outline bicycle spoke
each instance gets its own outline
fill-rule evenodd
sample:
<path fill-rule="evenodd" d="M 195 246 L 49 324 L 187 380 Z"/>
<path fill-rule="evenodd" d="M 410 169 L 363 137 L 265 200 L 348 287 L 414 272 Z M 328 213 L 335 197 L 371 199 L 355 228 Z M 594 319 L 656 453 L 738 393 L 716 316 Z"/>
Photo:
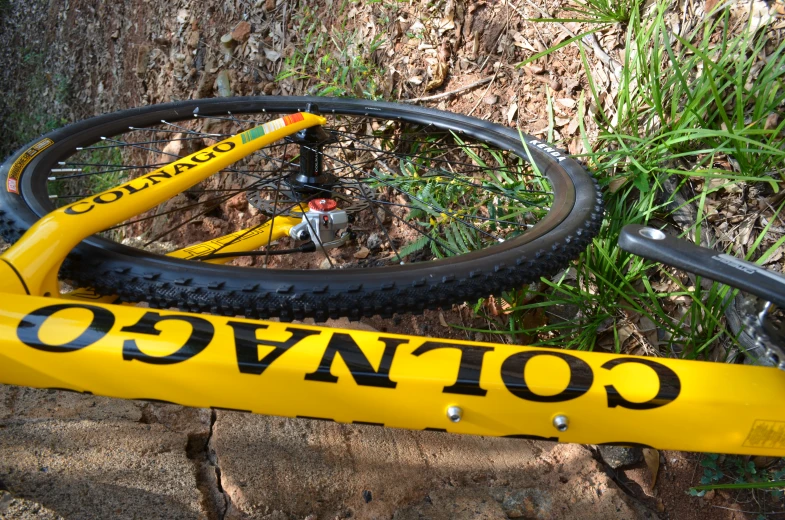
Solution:
<path fill-rule="evenodd" d="M 378 182 L 397 191 L 402 194 L 407 196 L 436 211 L 439 213 L 444 213 L 451 217 L 455 218 L 456 214 L 454 213 L 447 213 L 448 210 L 444 208 L 438 208 L 430 205 L 421 199 L 409 193 L 402 190 L 398 187 L 385 182 L 380 178 L 368 173 L 373 178 Z M 494 240 L 501 241 L 502 240 L 476 227 L 457 218 L 456 219 L 479 232 L 488 236 Z M 350 168 L 354 167 L 349 163 L 345 163 Z M 387 168 L 390 166 L 386 166 L 384 162 L 380 163 Z M 338 160 L 334 157 L 330 158 L 334 160 Z"/>
<path fill-rule="evenodd" d="M 238 194 L 246 192 L 254 186 L 250 185 L 239 189 L 232 189 L 228 195 L 207 200 L 202 202 L 198 202 L 181 207 L 180 207 L 158 214 L 141 218 L 116 225 L 107 229 L 107 231 L 113 230 L 128 226 L 137 223 L 145 221 L 165 215 L 169 215 L 203 205 L 216 201 L 220 201 L 223 202 Z M 211 211 L 217 204 L 210 209 Z"/>
<path fill-rule="evenodd" d="M 525 228 L 531 227 L 530 225 L 523 223 L 519 223 L 485 217 L 478 215 L 467 215 L 469 218 L 486 222 L 492 222 L 507 225 L 514 225 Z M 409 209 L 414 209 L 413 206 L 409 205 L 391 202 L 378 199 L 372 199 L 368 198 L 367 201 L 376 204 L 387 206 L 399 207 Z M 356 189 L 347 187 L 346 189 Z"/>
<path fill-rule="evenodd" d="M 379 218 L 375 211 L 372 210 L 371 213 L 386 237 L 398 260 L 403 264 L 403 260 L 397 249 L 395 247 L 394 243 L 382 221 Z M 363 192 L 362 187 L 358 185 L 360 193 L 365 197 L 366 201 L 368 200 L 367 195 Z"/>
<path fill-rule="evenodd" d="M 172 234 L 190 223 L 198 222 L 217 208 L 225 212 L 224 203 L 243 193 L 249 193 L 249 201 L 267 217 L 261 223 L 241 227 L 244 231 L 214 251 L 214 255 L 281 215 L 300 215 L 302 205 L 317 197 L 334 199 L 350 216 L 350 229 L 353 222 L 367 226 L 383 240 L 385 254 L 376 249 L 375 259 L 341 260 L 316 239 L 314 246 L 328 268 L 380 265 L 379 261 L 409 262 L 460 254 L 466 249 L 485 248 L 527 231 L 540 214 L 548 211 L 553 194 L 520 157 L 429 124 L 420 124 L 368 116 L 328 116 L 327 139 L 316 148 L 293 137 L 270 143 L 190 189 L 172 206 L 162 206 L 106 230 L 112 233 L 155 229 L 144 241 L 144 248 L 160 240 L 183 240 Z M 179 151 L 189 143 L 213 143 L 267 122 L 271 113 L 253 115 L 228 113 L 212 115 L 195 114 L 182 120 L 163 119 L 147 126 L 129 127 L 125 134 L 103 138 L 97 143 L 77 150 L 77 154 L 59 163 L 51 176 L 53 198 L 65 201 L 79 199 L 162 167 L 180 158 Z M 319 153 L 322 157 L 318 173 L 326 184 L 306 181 L 301 170 L 302 153 Z M 287 236 L 276 246 L 254 253 L 263 267 L 276 266 L 269 251 L 305 252 L 307 247 L 286 248 Z M 243 226 L 235 217 L 240 213 L 230 209 L 219 226 L 224 234 L 227 226 Z M 311 236 L 318 236 L 309 219 L 303 219 Z M 425 251 L 412 258 L 425 244 Z M 148 222 L 166 222 L 150 226 Z"/>
<path fill-rule="evenodd" d="M 430 161 L 443 162 L 455 166 L 461 166 L 469 168 L 463 173 L 476 173 L 497 172 L 511 174 L 516 174 L 507 168 L 494 168 L 482 167 L 474 164 L 464 163 L 458 163 L 454 161 L 439 160 L 429 158 Z M 361 142 L 356 141 L 353 143 L 365 145 L 369 151 L 373 151 L 401 160 L 410 157 L 404 154 L 398 154 Z M 450 173 L 443 170 L 432 170 L 444 175 L 450 175 Z"/>

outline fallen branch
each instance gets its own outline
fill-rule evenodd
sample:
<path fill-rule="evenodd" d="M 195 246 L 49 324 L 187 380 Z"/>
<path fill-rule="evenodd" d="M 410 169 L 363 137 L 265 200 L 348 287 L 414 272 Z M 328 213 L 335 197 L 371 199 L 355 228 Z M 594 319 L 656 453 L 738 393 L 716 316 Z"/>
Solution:
<path fill-rule="evenodd" d="M 489 82 L 496 76 L 494 75 L 472 83 L 451 91 L 446 92 L 430 96 L 408 99 L 403 99 L 399 102 L 407 103 L 411 103 L 425 101 L 431 101 L 444 98 L 471 89 Z"/>

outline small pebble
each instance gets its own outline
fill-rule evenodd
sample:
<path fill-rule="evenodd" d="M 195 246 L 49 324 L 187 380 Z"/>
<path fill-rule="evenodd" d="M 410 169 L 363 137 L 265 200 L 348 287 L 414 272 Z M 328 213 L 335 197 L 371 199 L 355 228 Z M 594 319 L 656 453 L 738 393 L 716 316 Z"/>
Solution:
<path fill-rule="evenodd" d="M 380 237 L 378 233 L 372 233 L 367 240 L 367 245 L 368 249 L 373 250 L 380 247 L 383 241 L 381 237 Z"/>
<path fill-rule="evenodd" d="M 218 75 L 216 79 L 216 88 L 220 97 L 232 97 L 232 92 L 230 75 L 228 70 L 222 70 Z"/>
<path fill-rule="evenodd" d="M 251 25 L 246 21 L 240 21 L 235 27 L 231 33 L 232 39 L 237 42 L 242 42 L 246 41 L 249 37 L 251 30 Z"/>
<path fill-rule="evenodd" d="M 200 36 L 200 35 L 199 31 L 195 30 L 194 30 L 190 32 L 190 33 L 187 40 L 187 45 L 192 48 L 196 48 L 198 44 Z"/>
<path fill-rule="evenodd" d="M 498 101 L 498 96 L 494 94 L 489 94 L 483 98 L 483 102 L 488 105 L 493 105 L 497 103 Z"/>

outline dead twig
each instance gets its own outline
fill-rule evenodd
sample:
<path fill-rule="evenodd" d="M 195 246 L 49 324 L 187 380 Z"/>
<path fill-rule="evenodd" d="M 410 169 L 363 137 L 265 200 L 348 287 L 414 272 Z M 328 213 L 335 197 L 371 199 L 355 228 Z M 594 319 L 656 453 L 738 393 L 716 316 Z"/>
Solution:
<path fill-rule="evenodd" d="M 780 515 L 785 514 L 785 512 L 769 512 L 751 511 L 736 509 L 734 508 L 715 505 L 710 504 L 710 506 L 714 508 L 732 511 L 745 514 L 755 514 L 767 516 Z"/>
<path fill-rule="evenodd" d="M 622 68 L 621 64 L 609 56 L 599 44 L 594 33 L 586 35 L 581 39 L 591 47 L 598 59 L 611 68 L 614 73 L 618 76 L 620 73 Z"/>
<path fill-rule="evenodd" d="M 538 81 L 549 85 L 554 91 L 558 91 L 562 88 L 561 84 L 558 80 L 552 79 L 548 76 L 540 75 L 537 74 L 528 67 L 524 67 L 524 71 L 532 78 Z"/>
<path fill-rule="evenodd" d="M 454 90 L 434 95 L 409 99 L 401 99 L 400 101 L 404 103 L 411 103 L 436 100 L 451 96 L 464 91 L 472 89 L 489 82 L 496 76 L 493 75 Z"/>
<path fill-rule="evenodd" d="M 490 90 L 498 74 L 502 67 L 496 67 L 496 70 L 489 83 L 485 91 L 479 98 L 477 102 L 473 107 L 468 113 L 467 116 L 470 116 L 474 112 L 481 102 L 486 96 Z M 503 58 L 503 53 L 502 56 Z"/>

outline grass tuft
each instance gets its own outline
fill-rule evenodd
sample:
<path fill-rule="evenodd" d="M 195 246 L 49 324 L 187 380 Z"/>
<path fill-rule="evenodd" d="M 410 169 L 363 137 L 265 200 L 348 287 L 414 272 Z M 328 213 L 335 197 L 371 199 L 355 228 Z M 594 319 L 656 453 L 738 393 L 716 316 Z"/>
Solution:
<path fill-rule="evenodd" d="M 359 28 L 349 26 L 343 13 L 346 5 L 342 4 L 337 17 L 341 21 L 329 28 L 325 26 L 318 12 L 309 6 L 304 6 L 295 32 L 301 35 L 302 41 L 285 60 L 281 73 L 277 76 L 276 81 L 291 80 L 303 81 L 302 90 L 311 95 L 328 96 L 347 96 L 371 99 L 380 99 L 382 95 L 381 71 L 371 58 L 387 41 L 380 35 L 376 35 L 368 42 Z"/>
<path fill-rule="evenodd" d="M 621 251 L 616 245 L 620 229 L 629 222 L 663 227 L 688 206 L 697 207 L 697 214 L 684 231 L 689 237 L 699 237 L 709 212 L 708 202 L 729 186 L 752 187 L 762 193 L 777 193 L 784 179 L 785 147 L 785 119 L 772 127 L 772 114 L 780 113 L 785 105 L 785 45 L 774 48 L 765 33 L 744 25 L 733 33 L 730 7 L 702 20 L 693 30 L 679 37 L 666 21 L 670 3 L 661 1 L 644 13 L 641 1 L 618 2 L 585 1 L 575 8 L 586 21 L 602 22 L 623 21 L 626 45 L 614 106 L 605 105 L 591 75 L 588 57 L 580 38 L 575 38 L 587 75 L 590 107 L 600 131 L 594 140 L 581 125 L 582 140 L 590 151 L 582 157 L 599 179 L 606 195 L 606 217 L 600 233 L 590 248 L 570 270 L 529 289 L 502 295 L 509 308 L 504 319 L 495 318 L 502 330 L 534 339 L 536 343 L 591 351 L 601 345 L 621 353 L 634 343 L 652 354 L 698 359 L 708 358 L 716 345 L 733 345 L 735 340 L 722 319 L 732 293 L 727 287 L 699 279 L 694 280 Z M 650 324 L 651 334 L 639 334 L 633 343 L 617 333 L 629 323 Z M 762 248 L 762 233 L 748 249 L 747 259 L 760 262 L 769 256 L 775 247 Z M 530 318 L 544 313 L 548 320 Z M 683 201 L 677 193 L 690 194 Z"/>

